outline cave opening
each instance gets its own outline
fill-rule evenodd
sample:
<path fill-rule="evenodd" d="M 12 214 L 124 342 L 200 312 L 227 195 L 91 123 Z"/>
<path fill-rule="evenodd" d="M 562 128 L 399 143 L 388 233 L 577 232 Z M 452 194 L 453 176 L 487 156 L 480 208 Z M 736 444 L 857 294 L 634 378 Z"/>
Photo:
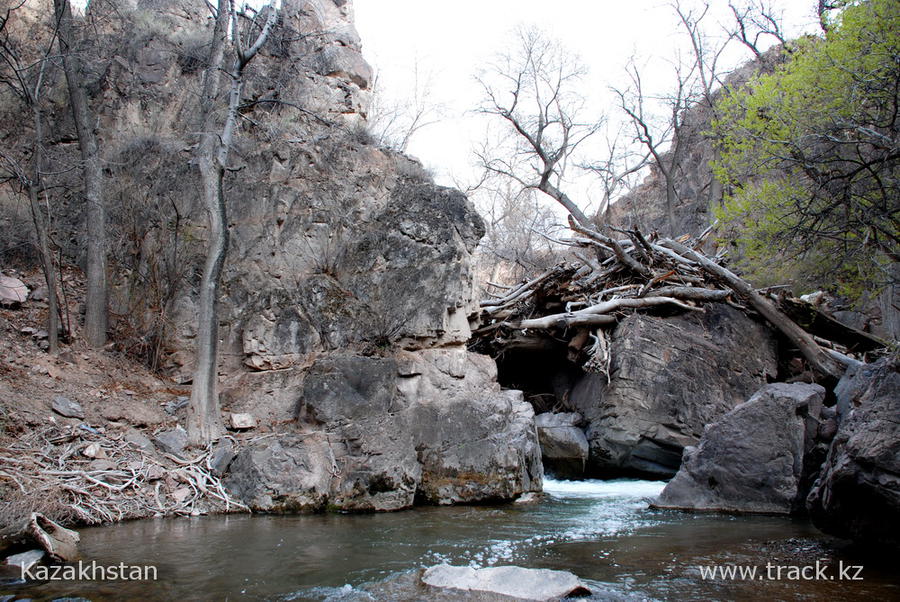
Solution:
<path fill-rule="evenodd" d="M 582 369 L 567 358 L 566 344 L 548 340 L 544 343 L 528 347 L 518 347 L 506 349 L 497 358 L 498 380 L 503 389 L 518 389 L 523 391 L 525 400 L 530 402 L 536 414 L 548 412 L 561 412 L 572 411 L 569 401 L 570 392 L 575 383 L 584 373 Z"/>

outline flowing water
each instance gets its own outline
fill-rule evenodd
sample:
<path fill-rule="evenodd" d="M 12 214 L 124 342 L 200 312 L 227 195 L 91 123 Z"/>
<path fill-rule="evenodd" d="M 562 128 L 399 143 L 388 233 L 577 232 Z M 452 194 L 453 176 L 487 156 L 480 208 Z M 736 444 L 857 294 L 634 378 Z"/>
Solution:
<path fill-rule="evenodd" d="M 389 514 L 292 516 L 228 516 L 136 521 L 110 527 L 83 529 L 81 550 L 85 560 L 102 565 L 155 565 L 157 581 L 50 583 L 0 588 L 0 592 L 38 599 L 67 595 L 99 600 L 418 600 L 430 594 L 416 585 L 417 569 L 439 563 L 477 566 L 509 565 L 570 570 L 600 592 L 594 599 L 719 600 L 900 600 L 897 557 L 862 558 L 803 522 L 780 517 L 691 514 L 649 509 L 647 501 L 658 495 L 664 483 L 632 480 L 571 482 L 547 480 L 544 499 L 538 503 L 419 509 Z M 702 567 L 731 566 L 758 567 L 756 579 L 704 579 Z M 815 566 L 817 560 L 827 571 L 825 580 L 791 579 L 790 567 Z M 839 579 L 839 567 L 862 566 L 858 580 Z M 766 564 L 786 568 L 772 570 L 768 579 Z M 845 571 L 846 578 L 857 576 L 855 569 Z"/>

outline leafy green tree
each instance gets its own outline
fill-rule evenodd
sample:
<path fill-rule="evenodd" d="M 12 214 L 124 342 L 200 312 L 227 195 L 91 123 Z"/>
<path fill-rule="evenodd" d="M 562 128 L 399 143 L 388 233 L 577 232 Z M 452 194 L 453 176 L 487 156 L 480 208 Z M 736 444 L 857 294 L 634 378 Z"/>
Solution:
<path fill-rule="evenodd" d="M 898 284 L 900 249 L 900 195 L 898 188 L 900 89 L 900 4 L 894 0 L 865 0 L 850 3 L 832 20 L 823 38 L 808 37 L 794 42 L 789 59 L 773 73 L 756 77 L 746 86 L 723 95 L 713 129 L 721 143 L 714 170 L 728 193 L 718 217 L 732 228 L 747 270 L 762 285 L 768 280 L 791 280 L 799 286 L 819 286 L 857 300 Z"/>

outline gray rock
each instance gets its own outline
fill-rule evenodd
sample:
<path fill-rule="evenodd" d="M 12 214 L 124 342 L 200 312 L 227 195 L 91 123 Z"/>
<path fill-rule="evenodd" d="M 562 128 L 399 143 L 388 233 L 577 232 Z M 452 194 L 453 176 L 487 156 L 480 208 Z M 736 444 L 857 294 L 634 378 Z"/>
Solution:
<path fill-rule="evenodd" d="M 155 448 L 152 441 L 142 433 L 134 429 L 130 429 L 123 435 L 123 440 L 141 449 L 146 452 L 153 452 Z"/>
<path fill-rule="evenodd" d="M 29 298 L 31 301 L 46 302 L 49 300 L 49 293 L 48 289 L 45 285 L 41 285 L 34 290 L 31 294 Z"/>
<path fill-rule="evenodd" d="M 229 418 L 230 422 L 230 428 L 237 430 L 243 430 L 256 428 L 258 426 L 258 422 L 252 414 L 248 413 L 231 413 Z"/>
<path fill-rule="evenodd" d="M 865 330 L 868 323 L 868 317 L 863 313 L 855 311 L 843 310 L 832 312 L 832 317 L 839 322 L 844 325 L 861 331 Z"/>
<path fill-rule="evenodd" d="M 437 504 L 467 503 L 488 501 L 511 500 L 528 491 L 538 491 L 542 488 L 543 472 L 539 445 L 533 423 L 533 408 L 524 400 L 520 391 L 506 391 L 492 396 L 432 404 L 418 404 L 411 409 L 412 418 L 410 426 L 423 472 L 419 493 L 424 501 Z"/>
<path fill-rule="evenodd" d="M 525 600 L 549 601 L 571 596 L 586 596 L 592 593 L 572 572 L 543 569 L 532 569 L 513 566 L 502 566 L 477 569 L 471 567 L 453 566 L 443 564 L 427 568 L 421 577 L 424 584 L 437 588 L 479 592 L 489 592 Z"/>
<path fill-rule="evenodd" d="M 16 307 L 22 303 L 28 298 L 29 290 L 25 283 L 16 278 L 0 275 L 0 306 Z"/>
<path fill-rule="evenodd" d="M 342 46 L 331 46 L 322 50 L 318 55 L 319 59 L 318 72 L 322 75 L 346 79 L 352 82 L 362 89 L 367 89 L 372 78 L 372 69 L 356 50 Z"/>
<path fill-rule="evenodd" d="M 187 433 L 181 426 L 177 426 L 176 428 L 160 432 L 154 437 L 153 442 L 161 451 L 178 456 L 182 456 L 187 445 L 188 441 Z"/>
<path fill-rule="evenodd" d="M 180 410 L 186 407 L 189 403 L 189 397 L 184 396 L 180 396 L 166 403 L 164 407 L 166 413 L 173 416 Z"/>
<path fill-rule="evenodd" d="M 583 415 L 588 423 L 587 435 L 590 446 L 588 473 L 599 476 L 612 476 L 623 473 L 670 477 L 679 469 L 683 447 L 696 444 L 705 427 L 745 400 L 777 373 L 776 337 L 769 328 L 752 320 L 737 310 L 721 304 L 710 304 L 701 315 L 695 312 L 666 318 L 634 313 L 622 321 L 612 334 L 610 383 L 605 375 L 589 373 L 573 387 L 568 404 Z"/>
<path fill-rule="evenodd" d="M 788 514 L 801 509 L 807 492 L 803 488 L 805 455 L 813 449 L 825 390 L 819 385 L 800 383 L 788 384 L 778 383 L 765 386 L 747 401 L 726 414 L 718 421 L 708 426 L 697 446 L 685 448 L 682 467 L 661 493 L 656 506 L 683 509 L 736 512 L 750 512 Z"/>
<path fill-rule="evenodd" d="M 876 364 L 868 364 L 855 371 L 848 371 L 837 387 L 839 400 L 845 404 L 845 411 L 820 475 L 807 500 L 807 506 L 815 526 L 831 534 L 871 544 L 900 547 L 900 418 L 900 375 L 897 364 L 886 359 Z"/>
<path fill-rule="evenodd" d="M 582 417 L 576 413 L 543 413 L 535 416 L 535 420 L 545 469 L 559 477 L 576 478 L 582 475 L 588 458 L 589 450 L 589 445 L 583 430 L 576 425 L 582 423 Z"/>
<path fill-rule="evenodd" d="M 217 476 L 223 475 L 227 471 L 228 467 L 235 457 L 234 446 L 230 439 L 222 438 L 213 446 L 209 460 L 210 471 Z"/>
<path fill-rule="evenodd" d="M 52 403 L 52 410 L 57 413 L 65 417 L 82 419 L 85 417 L 83 409 L 79 403 L 63 396 L 56 396 Z"/>
<path fill-rule="evenodd" d="M 319 423 L 346 423 L 376 414 L 385 414 L 399 409 L 395 403 L 397 392 L 395 381 L 398 369 L 395 361 L 391 359 L 338 354 L 324 358 L 313 365 L 308 372 L 304 381 L 302 399 L 299 414 Z"/>

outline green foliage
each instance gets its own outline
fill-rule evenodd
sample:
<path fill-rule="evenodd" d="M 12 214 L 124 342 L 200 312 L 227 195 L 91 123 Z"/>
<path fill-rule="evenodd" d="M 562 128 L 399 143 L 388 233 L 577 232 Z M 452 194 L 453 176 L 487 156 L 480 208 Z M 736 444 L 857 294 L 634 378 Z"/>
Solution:
<path fill-rule="evenodd" d="M 808 37 L 797 41 L 789 60 L 774 73 L 757 77 L 746 86 L 723 96 L 713 130 L 720 142 L 720 156 L 713 169 L 729 193 L 718 217 L 730 227 L 750 275 L 758 281 L 781 279 L 801 287 L 824 287 L 853 298 L 876 292 L 891 281 L 890 265 L 900 258 L 900 221 L 898 94 L 900 84 L 900 4 L 893 0 L 866 0 L 849 4 L 834 21 L 824 39 Z"/>

